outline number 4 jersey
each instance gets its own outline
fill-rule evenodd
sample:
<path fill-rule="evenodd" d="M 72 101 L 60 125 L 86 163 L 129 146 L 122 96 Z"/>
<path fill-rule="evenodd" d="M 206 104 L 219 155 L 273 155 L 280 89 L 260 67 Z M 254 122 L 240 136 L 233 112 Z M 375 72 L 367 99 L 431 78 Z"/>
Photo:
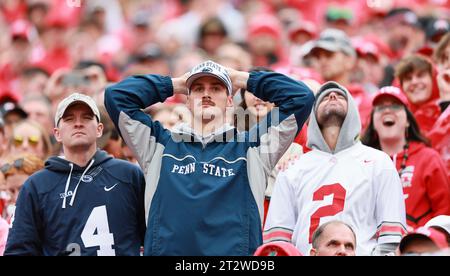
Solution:
<path fill-rule="evenodd" d="M 368 255 L 377 244 L 386 243 L 399 243 L 405 228 L 405 208 L 402 187 L 398 174 L 391 160 L 385 153 L 368 147 L 358 143 L 335 154 L 314 150 L 304 155 L 286 171 L 278 176 L 271 201 L 265 226 L 264 239 L 265 243 L 277 240 L 291 241 L 304 255 L 309 255 L 312 235 L 319 225 L 332 220 L 339 220 L 351 225 L 357 235 L 357 255 Z"/>
<path fill-rule="evenodd" d="M 145 231 L 144 205 L 144 195 L 143 191 L 145 186 L 143 174 L 137 166 L 127 162 L 111 158 L 103 151 L 97 151 L 93 158 L 84 169 L 60 157 L 52 157 L 46 163 L 45 169 L 38 172 L 27 179 L 19 195 L 11 231 L 8 238 L 5 255 L 139 255 Z"/>

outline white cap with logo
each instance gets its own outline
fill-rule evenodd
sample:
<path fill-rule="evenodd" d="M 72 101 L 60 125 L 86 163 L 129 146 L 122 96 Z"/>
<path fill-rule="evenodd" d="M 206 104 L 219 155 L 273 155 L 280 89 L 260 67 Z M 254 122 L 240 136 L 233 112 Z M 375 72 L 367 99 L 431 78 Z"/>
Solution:
<path fill-rule="evenodd" d="M 62 100 L 58 105 L 55 116 L 55 126 L 58 126 L 59 121 L 63 116 L 68 107 L 76 103 L 83 103 L 87 105 L 92 111 L 93 113 L 97 118 L 100 123 L 100 113 L 98 108 L 94 100 L 90 97 L 86 95 L 78 93 L 74 93 Z"/>
<path fill-rule="evenodd" d="M 186 84 L 189 90 L 193 82 L 199 78 L 207 76 L 211 76 L 216 78 L 223 82 L 227 89 L 228 95 L 232 95 L 232 83 L 227 71 L 223 66 L 212 61 L 208 60 L 196 66 L 192 69 L 188 78 Z"/>

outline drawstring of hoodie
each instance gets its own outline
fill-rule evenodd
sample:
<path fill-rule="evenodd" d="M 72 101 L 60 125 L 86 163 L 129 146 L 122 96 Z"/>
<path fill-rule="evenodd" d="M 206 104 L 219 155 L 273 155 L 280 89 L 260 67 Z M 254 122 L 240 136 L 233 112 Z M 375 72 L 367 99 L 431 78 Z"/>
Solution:
<path fill-rule="evenodd" d="M 71 206 L 73 206 L 74 199 L 75 199 L 78 188 L 83 178 L 87 172 L 91 167 L 94 163 L 95 161 L 93 158 L 87 167 L 83 172 L 78 182 L 72 195 L 71 200 L 69 204 Z M 62 208 L 65 209 L 66 207 L 66 200 L 69 187 L 72 173 L 73 171 L 73 164 L 71 163 L 69 164 L 71 168 L 68 178 L 66 182 L 63 204 L 62 203 Z"/>
<path fill-rule="evenodd" d="M 87 167 L 82 174 L 79 181 L 78 182 L 73 193 L 71 200 L 69 204 L 71 205 L 69 206 L 73 206 L 74 199 L 75 199 L 78 187 L 87 171 L 88 171 L 93 164 L 95 160 L 93 158 Z"/>
<path fill-rule="evenodd" d="M 68 165 L 71 167 L 70 172 L 68 178 L 66 182 L 64 196 L 62 207 L 64 210 L 66 207 L 66 200 L 69 187 L 71 176 L 73 169 L 73 164 L 71 163 Z"/>

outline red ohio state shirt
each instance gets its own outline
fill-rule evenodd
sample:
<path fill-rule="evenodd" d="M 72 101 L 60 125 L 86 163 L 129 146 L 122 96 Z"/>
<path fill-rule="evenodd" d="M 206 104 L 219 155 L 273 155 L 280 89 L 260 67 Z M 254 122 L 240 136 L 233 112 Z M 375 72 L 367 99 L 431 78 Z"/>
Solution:
<path fill-rule="evenodd" d="M 430 219 L 438 215 L 450 215 L 450 184 L 446 174 L 446 168 L 439 154 L 433 149 L 425 146 L 424 144 L 416 142 L 410 142 L 405 169 L 401 171 L 400 176 L 403 186 L 403 191 L 405 196 L 406 214 L 407 224 L 414 228 L 422 226 Z M 403 151 L 393 156 L 397 170 L 401 170 L 401 166 L 404 153 Z"/>

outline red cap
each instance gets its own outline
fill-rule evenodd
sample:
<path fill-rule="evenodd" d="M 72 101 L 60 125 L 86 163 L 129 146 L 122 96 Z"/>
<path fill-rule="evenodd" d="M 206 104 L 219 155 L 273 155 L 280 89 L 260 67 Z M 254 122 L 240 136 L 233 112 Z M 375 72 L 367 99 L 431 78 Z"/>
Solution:
<path fill-rule="evenodd" d="M 381 56 L 381 53 L 379 48 L 376 44 L 372 42 L 367 40 L 361 39 L 362 40 L 353 41 L 353 45 L 358 55 L 358 56 L 362 56 L 371 55 L 375 57 L 377 61 L 379 61 Z"/>
<path fill-rule="evenodd" d="M 264 244 L 257 248 L 257 249 L 254 254 L 254 256 L 302 256 L 301 254 L 295 246 L 290 243 L 286 242 L 278 241 L 276 242 L 269 242 L 271 243 Z"/>
<path fill-rule="evenodd" d="M 268 34 L 273 36 L 274 38 L 281 39 L 282 33 L 282 27 L 280 22 L 275 16 L 268 14 L 261 14 L 251 18 L 253 19 L 249 22 L 248 31 L 248 37 L 250 38 L 256 35 L 261 34 Z"/>
<path fill-rule="evenodd" d="M 409 107 L 409 102 L 406 96 L 402 91 L 400 88 L 393 86 L 386 86 L 381 88 L 375 96 L 372 101 L 372 106 L 374 106 L 376 101 L 380 98 L 384 96 L 390 96 L 395 98 L 401 102 L 401 103 L 407 107 Z"/>
<path fill-rule="evenodd" d="M 31 27 L 29 23 L 27 21 L 23 20 L 17 20 L 13 22 L 10 27 L 11 38 L 24 38 L 29 41 L 30 41 L 30 35 Z"/>
<path fill-rule="evenodd" d="M 77 7 L 76 1 L 54 0 L 52 3 L 51 7 L 47 14 L 46 19 L 46 23 L 45 21 L 47 27 L 57 27 L 65 29 L 67 28 L 74 27 L 78 26 L 83 8 Z M 72 1 L 74 3 L 68 3 Z"/>
<path fill-rule="evenodd" d="M 291 27 L 289 29 L 289 37 L 292 41 L 294 37 L 294 36 L 299 33 L 302 32 L 309 34 L 313 38 L 317 36 L 319 31 L 317 27 L 313 22 L 304 20 L 300 22 L 299 22 Z"/>
<path fill-rule="evenodd" d="M 401 241 L 399 246 L 400 252 L 403 252 L 406 245 L 417 237 L 426 237 L 434 243 L 437 247 L 441 249 L 445 249 L 448 248 L 448 244 L 445 235 L 436 229 L 423 227 L 420 227 L 403 237 Z"/>

